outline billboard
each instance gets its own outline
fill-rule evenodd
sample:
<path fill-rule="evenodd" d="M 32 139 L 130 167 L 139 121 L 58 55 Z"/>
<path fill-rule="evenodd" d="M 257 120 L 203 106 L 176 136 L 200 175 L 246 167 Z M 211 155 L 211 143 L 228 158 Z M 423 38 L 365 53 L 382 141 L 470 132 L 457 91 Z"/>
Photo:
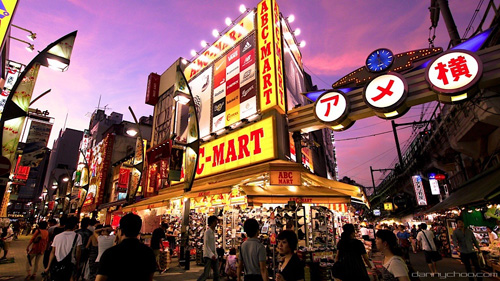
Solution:
<path fill-rule="evenodd" d="M 283 79 L 283 74 L 281 42 L 281 34 L 279 16 L 279 10 L 276 1 L 270 0 L 264 0 L 258 4 L 257 11 L 258 34 L 259 66 L 260 102 L 261 111 L 265 111 L 272 108 L 278 109 L 281 113 L 285 113 L 285 103 Z"/>
<path fill-rule="evenodd" d="M 3 50 L 6 34 L 10 25 L 11 20 L 15 11 L 18 1 L 16 0 L 9 0 L 5 1 L 0 1 L 0 35 L 1 41 L 0 50 Z"/>
<path fill-rule="evenodd" d="M 7 66 L 6 69 L 6 77 L 5 81 L 4 86 L 0 95 L 0 116 L 3 111 L 6 102 L 12 88 L 15 84 L 19 75 L 20 75 L 21 71 L 21 66 L 23 65 L 10 61 L 9 61 Z"/>
<path fill-rule="evenodd" d="M 31 121 L 31 125 L 29 131 L 26 141 L 26 143 L 39 142 L 43 143 L 46 147 L 48 142 L 53 124 L 49 122 L 37 121 L 39 120 L 32 119 Z"/>
<path fill-rule="evenodd" d="M 190 81 L 189 84 L 196 108 L 197 108 L 198 119 L 200 131 L 200 137 L 204 137 L 210 134 L 210 118 L 211 110 L 210 103 L 211 105 L 212 82 L 212 66 L 195 78 Z"/>
<path fill-rule="evenodd" d="M 214 63 L 214 85 L 212 109 L 212 132 L 215 132 L 233 124 L 242 119 L 249 117 L 257 112 L 256 88 L 255 65 L 255 34 L 252 34 Z M 200 125 L 200 132 L 203 128 Z M 200 133 L 200 137 L 204 136 Z"/>
<path fill-rule="evenodd" d="M 304 80 L 304 75 L 300 66 L 302 64 L 295 59 L 293 53 L 290 47 L 286 41 L 283 42 L 284 50 L 284 63 L 286 79 L 285 78 L 286 84 L 287 106 L 287 110 L 291 110 L 298 104 L 302 105 L 306 105 L 306 99 L 301 93 L 307 92 Z"/>
<path fill-rule="evenodd" d="M 239 23 L 235 25 L 225 34 L 214 43 L 211 47 L 207 49 L 197 58 L 190 64 L 185 68 L 184 72 L 185 78 L 189 81 L 211 63 L 223 54 L 233 46 L 239 42 L 247 35 L 254 30 L 254 18 L 255 14 L 251 12 L 243 18 Z"/>

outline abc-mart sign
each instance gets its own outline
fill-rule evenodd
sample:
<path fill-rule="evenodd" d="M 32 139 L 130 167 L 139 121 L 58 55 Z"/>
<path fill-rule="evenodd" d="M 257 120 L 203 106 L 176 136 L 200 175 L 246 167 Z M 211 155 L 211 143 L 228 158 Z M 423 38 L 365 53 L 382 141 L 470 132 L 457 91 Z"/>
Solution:
<path fill-rule="evenodd" d="M 426 69 L 425 76 L 430 88 L 437 93 L 437 98 L 443 103 L 453 103 L 466 100 L 473 96 L 477 83 L 482 76 L 483 68 L 480 58 L 474 53 L 464 50 L 451 50 L 440 55 L 429 63 Z M 390 72 L 376 77 L 364 87 L 362 98 L 367 106 L 374 111 L 376 115 L 384 119 L 393 119 L 401 116 L 409 110 L 406 101 L 410 90 L 407 81 L 401 74 Z M 341 91 L 333 89 L 325 92 L 315 101 L 314 112 L 317 120 L 332 127 L 333 130 L 342 131 L 353 125 L 354 121 L 349 119 L 350 107 L 348 96 Z"/>

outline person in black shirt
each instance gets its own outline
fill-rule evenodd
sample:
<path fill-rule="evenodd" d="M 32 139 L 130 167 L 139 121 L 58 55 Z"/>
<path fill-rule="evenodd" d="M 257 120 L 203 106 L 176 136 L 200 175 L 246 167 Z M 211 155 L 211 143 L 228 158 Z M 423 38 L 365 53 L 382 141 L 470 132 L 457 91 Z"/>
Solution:
<path fill-rule="evenodd" d="M 159 261 L 160 253 L 160 249 L 163 249 L 163 245 L 162 240 L 164 240 L 166 237 L 165 233 L 168 227 L 168 223 L 162 223 L 160 227 L 154 230 L 152 234 L 151 241 L 150 245 L 153 250 L 153 252 L 155 256 L 156 261 L 158 270 L 160 270 Z"/>
<path fill-rule="evenodd" d="M 280 269 L 276 276 L 276 281 L 302 281 L 305 279 L 304 272 L 304 266 L 295 252 L 297 247 L 298 241 L 297 237 L 294 231 L 290 230 L 284 230 L 279 234 L 277 238 L 278 242 L 278 251 L 280 255 L 284 257 L 283 263 L 280 265 Z"/>
<path fill-rule="evenodd" d="M 121 218 L 118 234 L 121 242 L 119 244 L 108 249 L 104 252 L 100 259 L 98 273 L 96 281 L 113 281 L 118 280 L 151 281 L 156 268 L 156 261 L 152 249 L 141 243 L 137 238 L 139 234 L 142 224 L 141 218 L 137 215 L 130 213 Z"/>
<path fill-rule="evenodd" d="M 365 264 L 371 269 L 371 264 L 368 257 L 363 243 L 359 240 L 355 239 L 355 227 L 351 224 L 345 224 L 343 227 L 343 233 L 341 234 L 341 238 L 338 244 L 338 251 L 335 262 L 343 262 L 343 266 L 347 276 L 341 280 L 346 281 L 352 280 L 355 281 L 370 281 Z"/>

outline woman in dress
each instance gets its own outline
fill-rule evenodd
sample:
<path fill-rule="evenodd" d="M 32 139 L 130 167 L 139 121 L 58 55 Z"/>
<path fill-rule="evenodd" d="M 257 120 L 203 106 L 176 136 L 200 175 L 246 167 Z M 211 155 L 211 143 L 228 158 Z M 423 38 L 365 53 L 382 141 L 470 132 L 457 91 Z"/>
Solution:
<path fill-rule="evenodd" d="M 284 230 L 279 234 L 277 238 L 278 242 L 278 250 L 279 254 L 283 257 L 283 262 L 281 263 L 279 272 L 276 275 L 276 281 L 302 281 L 305 279 L 304 274 L 304 266 L 295 252 L 296 248 L 297 250 L 298 239 L 294 231 L 290 230 Z"/>
<path fill-rule="evenodd" d="M 408 269 L 402 257 L 401 258 L 402 252 L 398 245 L 398 241 L 394 233 L 388 230 L 379 230 L 376 234 L 376 240 L 377 248 L 383 253 L 384 257 L 382 272 L 375 268 L 375 272 L 380 278 L 379 279 L 384 281 L 388 280 L 409 281 Z"/>
<path fill-rule="evenodd" d="M 343 281 L 355 280 L 356 281 L 370 281 L 366 267 L 367 266 L 371 269 L 372 267 L 364 245 L 361 241 L 355 238 L 355 227 L 351 224 L 345 224 L 343 227 L 343 233 L 341 234 L 341 238 L 338 244 L 338 252 L 335 259 L 335 262 L 342 262 L 343 266 L 344 277 Z"/>

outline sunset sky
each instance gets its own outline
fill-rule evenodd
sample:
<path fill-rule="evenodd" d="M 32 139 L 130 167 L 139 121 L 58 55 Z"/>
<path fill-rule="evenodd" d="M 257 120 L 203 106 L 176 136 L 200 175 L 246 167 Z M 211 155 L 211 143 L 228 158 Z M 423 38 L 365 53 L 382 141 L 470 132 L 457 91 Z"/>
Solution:
<path fill-rule="evenodd" d="M 53 91 L 31 107 L 49 111 L 55 120 L 49 147 L 57 136 L 67 117 L 66 127 L 82 130 L 88 127 L 90 114 L 95 110 L 101 95 L 101 107 L 107 106 L 106 113 L 117 112 L 124 114 L 124 120 L 133 120 L 127 108 L 131 105 L 137 116 L 153 115 L 153 107 L 144 103 L 148 73 L 155 72 L 161 74 L 179 57 L 191 58 L 190 49 L 201 50 L 200 40 L 213 42 L 212 29 L 223 30 L 226 26 L 224 21 L 227 16 L 235 20 L 239 15 L 239 5 L 243 3 L 248 7 L 255 7 L 259 1 L 203 0 L 153 0 L 143 1 L 121 0 L 100 1 L 92 0 L 20 0 L 12 23 L 37 33 L 34 49 L 43 50 L 47 45 L 70 32 L 78 30 L 70 66 L 67 72 L 59 73 L 46 68 L 41 69 L 34 92 L 35 97 L 49 88 Z M 296 39 L 306 41 L 307 45 L 301 50 L 305 69 L 319 88 L 331 88 L 331 84 L 358 67 L 362 66 L 369 53 L 377 48 L 386 47 L 397 53 L 429 47 L 428 43 L 430 22 L 429 9 L 430 1 L 386 1 L 282 0 L 277 2 L 284 16 L 294 14 L 295 20 L 291 25 L 293 29 L 301 28 L 301 33 Z M 340 178 L 347 175 L 363 185 L 371 185 L 369 165 L 376 169 L 391 168 L 397 156 L 392 133 L 355 140 L 342 140 L 391 130 L 390 122 L 376 117 L 358 121 L 350 130 L 335 134 Z M 479 1 L 450 1 L 450 7 L 461 37 L 471 19 Z M 10 59 L 27 65 L 35 55 L 26 51 L 25 44 L 12 40 L 10 44 Z M 419 120 L 422 109 L 429 108 L 426 113 L 428 117 L 435 106 L 419 105 L 396 122 L 408 122 Z M 441 18 L 436 33 L 435 45 L 447 49 L 449 38 L 445 25 Z M 399 131 L 401 146 L 407 143 L 412 130 L 404 129 Z M 26 32 L 12 27 L 12 36 L 25 40 Z M 485 3 L 472 27 L 476 28 L 487 4 Z M 377 181 L 383 175 L 378 173 L 374 175 Z"/>

